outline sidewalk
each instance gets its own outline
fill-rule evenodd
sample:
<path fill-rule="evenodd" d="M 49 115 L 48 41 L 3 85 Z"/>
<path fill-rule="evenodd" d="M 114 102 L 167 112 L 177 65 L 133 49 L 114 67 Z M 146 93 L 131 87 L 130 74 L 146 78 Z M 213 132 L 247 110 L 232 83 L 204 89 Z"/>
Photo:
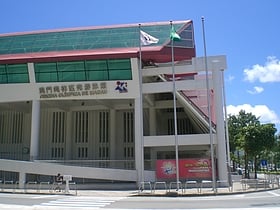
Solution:
<path fill-rule="evenodd" d="M 248 179 L 241 179 L 243 180 L 233 182 L 232 186 L 229 186 L 216 184 L 216 190 L 213 190 L 213 186 L 211 181 L 207 182 L 203 184 L 198 184 L 192 183 L 193 185 L 188 186 L 188 185 L 180 183 L 178 192 L 176 189 L 176 182 L 173 186 L 173 188 L 167 185 L 165 189 L 156 189 L 156 185 L 150 185 L 150 187 L 148 183 L 145 183 L 144 190 L 139 190 L 137 195 L 164 196 L 171 196 L 175 195 L 180 196 L 196 196 L 213 195 L 232 194 L 247 193 L 254 192 L 271 190 L 279 188 L 279 183 L 270 183 L 266 180 Z"/>
<path fill-rule="evenodd" d="M 154 189 L 152 184 L 151 189 L 149 185 L 145 186 L 144 190 L 105 190 L 78 190 L 77 193 L 78 196 L 91 196 L 102 197 L 106 196 L 113 197 L 118 197 L 141 196 L 165 196 L 169 197 L 178 196 L 201 196 L 222 195 L 237 194 L 271 190 L 280 188 L 277 184 L 261 185 L 254 185 L 243 182 L 234 182 L 232 187 L 217 187 L 216 193 L 211 186 L 206 186 L 200 189 L 201 188 L 194 187 L 185 189 L 180 188 L 177 192 L 175 188 L 171 189 Z"/>
<path fill-rule="evenodd" d="M 192 183 L 194 185 L 187 185 L 180 183 L 180 189 L 176 192 L 176 183 L 171 183 L 163 185 L 163 183 L 157 183 L 158 185 L 154 183 L 145 182 L 144 189 L 126 190 L 125 189 L 121 190 L 76 190 L 73 186 L 67 193 L 63 190 L 58 192 L 48 189 L 40 189 L 37 187 L 30 189 L 6 188 L 1 188 L 0 192 L 16 193 L 41 194 L 48 194 L 46 195 L 55 194 L 59 195 L 82 196 L 109 197 L 118 197 L 141 196 L 197 196 L 214 195 L 246 193 L 279 189 L 279 183 L 273 183 L 263 182 L 263 180 L 247 179 L 242 179 L 244 180 L 233 182 L 232 187 L 222 186 L 216 186 L 216 191 L 214 190 L 211 182 L 204 183 L 199 185 Z"/>

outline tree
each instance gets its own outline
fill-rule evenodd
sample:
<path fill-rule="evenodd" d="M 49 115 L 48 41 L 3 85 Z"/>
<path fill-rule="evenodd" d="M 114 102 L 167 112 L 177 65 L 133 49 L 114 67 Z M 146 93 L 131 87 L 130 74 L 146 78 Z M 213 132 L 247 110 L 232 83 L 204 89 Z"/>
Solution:
<path fill-rule="evenodd" d="M 258 124 L 254 125 L 250 125 L 246 127 L 242 128 L 241 133 L 240 146 L 244 149 L 245 159 L 245 172 L 247 172 L 248 161 L 250 158 L 253 160 L 254 166 L 255 178 L 257 178 L 257 172 L 259 160 L 261 154 L 267 151 L 271 151 L 274 146 L 276 142 L 275 134 L 276 130 L 274 124 Z M 249 174 L 245 174 L 245 178 L 249 178 Z"/>
<path fill-rule="evenodd" d="M 248 167 L 249 163 L 249 160 L 253 160 L 255 172 L 255 178 L 257 178 L 257 172 L 260 155 L 266 151 L 271 151 L 275 145 L 276 141 L 275 134 L 277 130 L 276 129 L 274 124 L 260 124 L 259 118 L 258 118 L 251 113 L 247 113 L 242 109 L 237 116 L 229 116 L 229 136 L 230 146 L 232 146 L 231 150 L 232 156 L 236 150 L 240 150 L 244 151 L 245 178 L 249 178 L 249 171 Z"/>
<path fill-rule="evenodd" d="M 274 163 L 274 170 L 277 171 L 279 169 L 280 165 L 280 134 L 279 134 L 275 137 L 276 139 L 276 143 L 274 147 L 273 146 L 271 154 L 272 160 L 273 165 Z"/>
<path fill-rule="evenodd" d="M 241 161 L 239 154 L 240 150 L 243 150 L 242 140 L 243 136 L 241 135 L 242 133 L 242 129 L 247 126 L 259 124 L 259 122 L 258 118 L 251 113 L 247 113 L 243 110 L 241 110 L 238 115 L 230 115 L 228 119 L 228 120 L 229 142 L 230 146 L 231 159 L 233 160 L 233 164 L 234 170 L 236 167 L 236 162 L 240 167 Z M 245 165 L 245 169 L 247 169 L 246 166 L 246 162 Z M 245 163 L 247 159 L 245 157 Z M 237 156 L 236 153 L 235 153 L 237 150 Z"/>

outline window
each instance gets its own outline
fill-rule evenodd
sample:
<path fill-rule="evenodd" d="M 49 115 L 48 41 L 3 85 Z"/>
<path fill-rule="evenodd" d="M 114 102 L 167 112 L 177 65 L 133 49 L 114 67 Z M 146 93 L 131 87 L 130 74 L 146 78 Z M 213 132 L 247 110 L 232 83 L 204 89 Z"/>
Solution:
<path fill-rule="evenodd" d="M 29 83 L 29 79 L 28 70 L 27 64 L 7 64 L 3 65 L 0 65 L 0 84 L 19 83 Z"/>
<path fill-rule="evenodd" d="M 134 116 L 133 112 L 124 112 L 123 115 L 123 131 L 124 135 L 123 144 L 123 155 L 125 160 L 125 168 L 129 169 L 133 169 L 135 166 L 133 161 L 135 156 L 134 145 L 134 119 L 133 121 Z"/>
<path fill-rule="evenodd" d="M 67 82 L 68 81 L 86 81 L 85 72 L 84 62 L 83 61 L 79 61 L 77 62 L 59 62 L 57 63 L 58 77 L 59 81 Z"/>
<path fill-rule="evenodd" d="M 0 115 L 0 144 L 21 144 L 23 141 L 23 135 L 24 131 L 23 130 L 24 118 L 24 114 L 21 112 L 2 112 Z"/>
<path fill-rule="evenodd" d="M 55 143 L 63 143 L 65 139 L 65 129 L 66 113 L 64 112 L 53 112 L 53 117 L 52 122 L 53 120 L 52 127 L 52 142 Z"/>
<path fill-rule="evenodd" d="M 108 134 L 109 128 L 109 112 L 107 111 L 100 111 L 99 114 L 99 159 L 104 160 L 108 159 L 109 157 L 109 132 Z M 104 165 L 101 167 L 105 167 L 105 165 Z M 105 162 L 103 163 L 105 164 Z"/>
<path fill-rule="evenodd" d="M 41 63 L 35 63 L 35 72 L 36 82 L 59 82 L 82 81 L 97 81 L 120 80 L 132 80 L 131 64 L 130 59 L 110 59 L 108 60 L 73 61 L 65 62 Z"/>
<path fill-rule="evenodd" d="M 75 125 L 74 128 L 75 128 L 74 132 L 75 142 L 78 143 L 86 143 L 88 142 L 89 124 L 89 114 L 88 112 L 84 112 L 80 111 L 82 112 L 74 112 L 74 121 Z"/>
<path fill-rule="evenodd" d="M 59 81 L 58 80 L 57 64 L 55 63 L 37 63 L 39 64 L 35 64 L 35 73 L 36 81 L 43 82 Z"/>
<path fill-rule="evenodd" d="M 51 150 L 51 157 L 54 158 L 63 158 L 64 156 L 64 148 L 62 147 L 52 147 Z"/>
<path fill-rule="evenodd" d="M 88 158 L 88 148 L 86 147 L 78 147 L 78 158 L 83 159 L 84 158 Z"/>

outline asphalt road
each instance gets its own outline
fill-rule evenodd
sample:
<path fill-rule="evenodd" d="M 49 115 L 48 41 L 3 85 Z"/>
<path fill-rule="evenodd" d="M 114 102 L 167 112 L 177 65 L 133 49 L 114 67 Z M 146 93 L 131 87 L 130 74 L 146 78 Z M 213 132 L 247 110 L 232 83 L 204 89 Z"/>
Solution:
<path fill-rule="evenodd" d="M 0 209 L 19 209 L 23 210 L 28 209 L 79 209 L 127 209 L 186 209 L 198 209 L 196 210 L 209 209 L 213 210 L 216 209 L 221 210 L 225 209 L 240 210 L 256 210 L 267 209 L 280 210 L 280 189 L 274 190 L 261 192 L 227 195 L 198 196 L 192 197 L 169 197 L 161 196 L 163 197 L 145 196 L 113 196 L 109 194 L 100 196 L 86 195 L 78 196 L 58 194 L 56 195 L 30 194 L 0 193 Z"/>

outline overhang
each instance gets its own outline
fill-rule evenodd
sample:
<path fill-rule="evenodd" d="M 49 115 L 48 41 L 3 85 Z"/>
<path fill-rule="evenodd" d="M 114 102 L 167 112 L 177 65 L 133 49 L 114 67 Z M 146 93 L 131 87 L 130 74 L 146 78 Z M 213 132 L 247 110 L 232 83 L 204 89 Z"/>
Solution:
<path fill-rule="evenodd" d="M 153 36 L 159 39 L 159 43 L 141 47 L 142 59 L 145 61 L 160 62 L 171 62 L 171 56 L 170 27 L 170 22 L 158 22 L 154 23 L 149 23 L 141 24 L 140 28 L 138 24 L 131 24 L 110 26 L 98 27 L 93 27 L 47 31 L 39 31 L 22 33 L 4 34 L 0 35 L 0 63 L 3 64 L 11 63 L 44 62 L 78 60 L 83 60 L 139 57 L 139 31 L 140 29 Z M 193 24 L 190 19 L 185 21 L 175 21 L 172 23 L 177 32 L 181 37 L 181 41 L 174 42 L 174 60 L 188 60 L 195 56 L 195 48 L 193 30 Z"/>

